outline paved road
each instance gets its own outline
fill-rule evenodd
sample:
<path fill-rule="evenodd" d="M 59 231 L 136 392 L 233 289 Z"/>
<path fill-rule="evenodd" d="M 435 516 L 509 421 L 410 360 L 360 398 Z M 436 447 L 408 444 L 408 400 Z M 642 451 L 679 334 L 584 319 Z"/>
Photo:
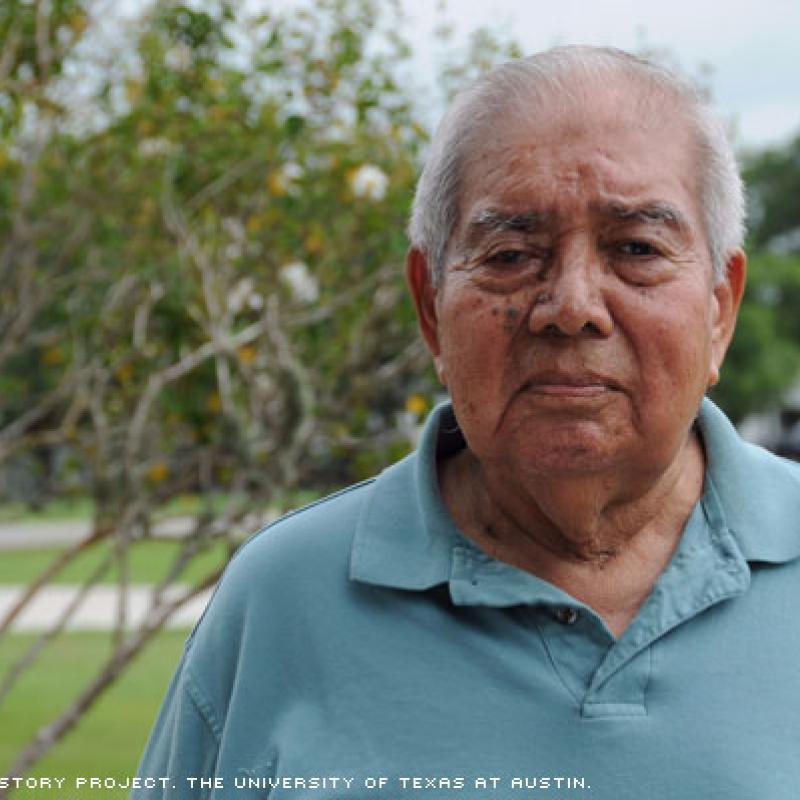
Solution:
<path fill-rule="evenodd" d="M 90 531 L 90 522 L 86 520 L 50 520 L 33 522 L 8 522 L 0 523 L 0 550 L 18 549 L 70 544 L 86 537 Z M 177 517 L 162 521 L 156 527 L 157 534 L 178 537 L 185 535 L 191 530 L 192 517 Z"/>
<path fill-rule="evenodd" d="M 76 586 L 54 586 L 43 590 L 11 627 L 15 632 L 30 632 L 43 630 L 50 626 L 71 601 L 80 588 Z M 97 586 L 91 590 L 67 627 L 68 630 L 107 630 L 114 626 L 116 610 L 116 588 L 112 586 Z M 207 591 L 189 603 L 167 624 L 169 628 L 190 628 L 200 616 L 210 597 L 212 591 Z M 149 605 L 151 587 L 144 585 L 130 587 L 128 609 L 129 625 L 133 626 L 141 621 Z M 0 589 L 0 618 L 3 618 L 24 587 L 15 585 L 2 585 Z"/>
<path fill-rule="evenodd" d="M 90 523 L 85 520 L 55 520 L 36 522 L 0 523 L 0 559 L 4 550 L 67 545 L 86 537 L 90 531 Z M 71 601 L 80 587 L 55 585 L 43 590 L 36 599 L 16 621 L 12 629 L 19 632 L 44 630 L 52 623 Z M 106 630 L 114 625 L 116 612 L 115 599 L 116 586 L 100 585 L 91 590 L 67 627 L 68 630 Z M 149 605 L 151 586 L 139 585 L 130 587 L 128 610 L 129 624 L 133 626 L 141 621 Z M 189 628 L 198 619 L 210 596 L 210 590 L 188 604 L 169 622 L 169 628 Z M 193 520 L 189 516 L 164 520 L 155 528 L 160 535 L 180 537 L 190 532 Z M 21 585 L 0 585 L 0 619 L 3 618 L 23 589 Z"/>
<path fill-rule="evenodd" d="M 3 551 L 52 546 L 64 546 L 85 538 L 90 533 L 90 523 L 85 520 L 53 520 L 37 522 L 0 522 L 0 559 Z M 78 586 L 55 585 L 44 589 L 15 622 L 11 629 L 17 632 L 31 632 L 44 630 L 52 624 L 69 604 L 79 590 Z M 67 626 L 67 630 L 108 630 L 114 625 L 116 613 L 116 586 L 100 585 L 91 590 Z M 128 606 L 129 625 L 134 626 L 141 621 L 149 606 L 149 599 L 152 588 L 145 584 L 130 587 Z M 210 596 L 211 591 L 197 597 L 174 616 L 167 628 L 190 628 L 200 616 Z M 158 534 L 179 537 L 185 535 L 191 530 L 192 518 L 186 517 L 166 520 L 157 526 Z M 0 585 L 0 620 L 23 591 L 23 585 Z"/>

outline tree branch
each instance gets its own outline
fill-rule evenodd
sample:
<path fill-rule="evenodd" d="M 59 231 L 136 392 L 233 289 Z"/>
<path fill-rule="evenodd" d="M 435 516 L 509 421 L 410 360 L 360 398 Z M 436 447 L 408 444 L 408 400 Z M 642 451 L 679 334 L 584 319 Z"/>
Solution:
<path fill-rule="evenodd" d="M 55 639 L 65 628 L 69 621 L 85 600 L 89 592 L 100 580 L 110 567 L 114 558 L 114 553 L 110 552 L 101 562 L 95 570 L 82 584 L 71 600 L 63 609 L 61 613 L 45 632 L 39 636 L 18 660 L 13 663 L 0 684 L 0 707 L 17 680 L 27 668 L 31 666 L 47 644 Z"/>
<path fill-rule="evenodd" d="M 101 668 L 94 679 L 74 701 L 51 723 L 39 729 L 36 735 L 22 751 L 7 771 L 5 778 L 20 777 L 64 737 L 124 671 L 152 637 L 161 630 L 168 619 L 197 595 L 216 584 L 222 572 L 220 568 L 209 575 L 200 583 L 192 587 L 170 602 L 164 603 L 152 612 L 137 630 L 120 644 Z M 9 789 L 0 788 L 0 800 L 8 796 Z"/>

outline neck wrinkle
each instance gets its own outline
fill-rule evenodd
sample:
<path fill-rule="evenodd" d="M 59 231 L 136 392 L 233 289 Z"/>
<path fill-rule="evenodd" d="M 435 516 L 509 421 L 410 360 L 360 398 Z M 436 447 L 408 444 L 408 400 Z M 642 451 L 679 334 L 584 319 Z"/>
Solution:
<path fill-rule="evenodd" d="M 438 465 L 444 503 L 464 535 L 491 556 L 547 580 L 593 607 L 604 616 L 622 613 L 627 618 L 636 612 L 677 548 L 683 529 L 702 493 L 705 457 L 698 435 L 692 432 L 670 466 L 646 491 L 630 501 L 621 501 L 612 493 L 613 482 L 600 480 L 591 492 L 588 483 L 576 489 L 574 481 L 562 481 L 560 488 L 550 485 L 523 492 L 505 475 L 487 475 L 481 463 L 466 449 Z"/>

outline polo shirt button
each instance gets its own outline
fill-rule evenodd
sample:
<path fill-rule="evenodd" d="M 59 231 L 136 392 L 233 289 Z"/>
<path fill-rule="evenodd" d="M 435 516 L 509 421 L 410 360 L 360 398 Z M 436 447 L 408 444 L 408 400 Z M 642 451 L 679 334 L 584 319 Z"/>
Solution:
<path fill-rule="evenodd" d="M 566 625 L 572 625 L 578 620 L 578 611 L 571 607 L 562 607 L 557 610 L 555 616 L 559 623 Z"/>

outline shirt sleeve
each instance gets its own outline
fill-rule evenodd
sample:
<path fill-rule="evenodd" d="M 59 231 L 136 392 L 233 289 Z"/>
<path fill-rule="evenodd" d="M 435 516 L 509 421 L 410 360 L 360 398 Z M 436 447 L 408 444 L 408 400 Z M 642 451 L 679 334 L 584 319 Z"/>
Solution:
<path fill-rule="evenodd" d="M 200 780 L 214 777 L 221 734 L 221 726 L 211 705 L 198 685 L 193 680 L 186 652 L 170 684 L 164 701 L 152 731 L 138 770 L 138 786 L 133 789 L 130 796 L 132 800 L 203 800 L 213 794 L 210 785 L 202 786 Z"/>

